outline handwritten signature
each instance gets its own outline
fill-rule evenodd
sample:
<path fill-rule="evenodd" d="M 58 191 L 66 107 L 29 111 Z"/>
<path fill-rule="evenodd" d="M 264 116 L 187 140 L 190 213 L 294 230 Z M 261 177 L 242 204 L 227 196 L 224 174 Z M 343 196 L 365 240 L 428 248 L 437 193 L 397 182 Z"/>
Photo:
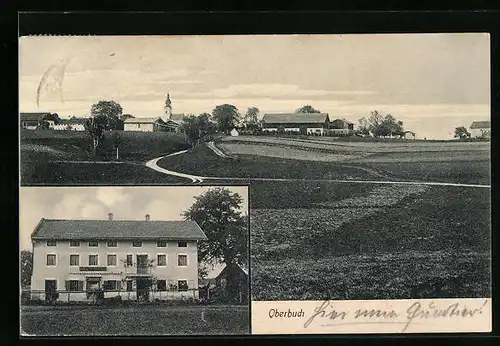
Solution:
<path fill-rule="evenodd" d="M 304 328 L 308 328 L 314 321 L 327 319 L 331 321 L 336 321 L 335 325 L 348 324 L 402 324 L 404 326 L 401 332 L 405 332 L 411 324 L 431 319 L 462 318 L 470 318 L 483 313 L 483 307 L 489 302 L 486 299 L 481 306 L 475 308 L 471 308 L 460 302 L 451 303 L 443 307 L 438 307 L 434 301 L 425 304 L 420 301 L 415 301 L 403 312 L 399 312 L 393 309 L 359 309 L 352 311 L 338 310 L 331 301 L 327 300 L 320 305 L 314 308 L 313 313 L 304 323 Z"/>

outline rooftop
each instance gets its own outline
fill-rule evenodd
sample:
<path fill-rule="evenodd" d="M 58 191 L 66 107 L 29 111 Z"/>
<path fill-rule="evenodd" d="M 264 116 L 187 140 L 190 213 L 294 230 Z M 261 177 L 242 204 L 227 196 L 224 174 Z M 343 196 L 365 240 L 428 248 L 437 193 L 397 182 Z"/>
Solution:
<path fill-rule="evenodd" d="M 207 237 L 195 221 L 156 221 L 134 220 L 76 220 L 46 219 L 42 218 L 37 226 L 31 236 L 31 240 L 85 240 L 90 239 L 95 240 L 104 239 L 146 239 L 183 240 L 207 240 Z"/>
<path fill-rule="evenodd" d="M 265 113 L 262 119 L 265 123 L 284 123 L 282 124 L 289 123 L 323 123 L 329 118 L 328 113 Z"/>
<path fill-rule="evenodd" d="M 154 123 L 158 121 L 163 122 L 163 120 L 159 117 L 149 117 L 147 118 L 129 118 L 124 121 L 124 123 Z"/>
<path fill-rule="evenodd" d="M 473 129 L 479 129 L 490 128 L 491 126 L 490 121 L 475 121 L 471 124 L 470 128 Z"/>

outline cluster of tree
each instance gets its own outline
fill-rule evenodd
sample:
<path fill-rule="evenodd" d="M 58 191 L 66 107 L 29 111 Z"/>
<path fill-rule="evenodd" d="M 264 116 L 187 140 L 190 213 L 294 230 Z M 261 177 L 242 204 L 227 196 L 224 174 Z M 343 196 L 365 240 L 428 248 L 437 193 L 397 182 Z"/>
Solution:
<path fill-rule="evenodd" d="M 104 137 L 104 131 L 123 129 L 124 120 L 132 116 L 128 114 L 124 115 L 122 114 L 123 110 L 120 104 L 114 101 L 99 101 L 99 102 L 91 106 L 91 114 L 85 125 L 86 130 L 92 140 L 92 145 L 94 156 L 96 154 Z M 113 143 L 116 149 L 116 155 L 118 159 L 118 145 L 120 141 L 120 136 L 116 133 L 113 137 Z"/>
<path fill-rule="evenodd" d="M 31 251 L 27 250 L 22 250 L 20 254 L 20 261 L 21 259 L 20 267 L 21 273 L 20 277 L 21 285 L 23 288 L 32 286 L 31 285 L 31 280 L 33 265 L 33 255 Z"/>
<path fill-rule="evenodd" d="M 207 273 L 207 265 L 224 264 L 228 266 L 236 264 L 246 266 L 248 265 L 248 215 L 241 212 L 243 201 L 241 195 L 223 187 L 217 187 L 211 189 L 195 198 L 195 203 L 182 215 L 188 220 L 195 220 L 207 236 L 208 240 L 199 243 L 198 252 L 198 258 L 201 264 L 199 271 L 200 278 L 206 277 Z M 230 277 L 228 277 L 227 287 L 236 289 L 238 283 L 233 282 L 229 282 Z"/>
<path fill-rule="evenodd" d="M 466 127 L 462 126 L 455 128 L 455 132 L 454 137 L 457 138 L 462 139 L 471 138 L 471 133 L 467 131 Z"/>
<path fill-rule="evenodd" d="M 295 113 L 321 113 L 321 111 L 317 110 L 310 105 L 306 105 L 296 110 Z"/>
<path fill-rule="evenodd" d="M 371 112 L 371 114 L 368 118 L 362 117 L 364 118 L 359 119 L 359 132 L 364 135 L 372 135 L 376 137 L 396 136 L 403 137 L 404 135 L 403 122 L 398 120 L 390 114 L 386 114 L 385 117 L 376 110 Z"/>

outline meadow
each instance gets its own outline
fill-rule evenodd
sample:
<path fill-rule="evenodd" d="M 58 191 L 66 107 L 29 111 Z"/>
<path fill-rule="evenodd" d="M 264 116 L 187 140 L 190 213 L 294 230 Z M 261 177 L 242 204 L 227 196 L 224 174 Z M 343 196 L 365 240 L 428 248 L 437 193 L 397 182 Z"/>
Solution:
<path fill-rule="evenodd" d="M 148 306 L 126 307 L 94 306 L 24 306 L 21 310 L 21 333 L 28 336 L 137 336 L 200 335 L 204 334 L 213 335 L 238 335 L 249 334 L 249 308 L 240 306 Z"/>
<path fill-rule="evenodd" d="M 113 145 L 112 133 L 106 132 L 99 151 L 96 157 L 92 156 L 91 140 L 85 132 L 71 131 L 31 130 L 21 130 L 20 162 L 21 166 L 21 183 L 34 185 L 49 184 L 87 185 L 92 184 L 144 184 L 176 183 L 185 181 L 156 172 L 144 166 L 146 160 L 187 148 L 183 135 L 160 132 L 145 133 L 120 131 L 119 160 L 116 159 L 116 151 Z"/>

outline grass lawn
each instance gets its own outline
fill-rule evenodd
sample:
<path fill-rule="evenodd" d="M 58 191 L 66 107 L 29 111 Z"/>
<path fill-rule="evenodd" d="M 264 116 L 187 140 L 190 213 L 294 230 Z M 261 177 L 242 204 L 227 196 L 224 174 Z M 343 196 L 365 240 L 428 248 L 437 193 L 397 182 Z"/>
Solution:
<path fill-rule="evenodd" d="M 75 184 L 80 185 L 103 184 L 169 184 L 186 183 L 185 179 L 169 176 L 152 170 L 144 165 L 147 160 L 186 148 L 183 137 L 176 134 L 159 132 L 141 133 L 120 131 L 121 141 L 119 150 L 121 163 L 111 163 L 116 159 L 110 132 L 105 133 L 105 137 L 102 143 L 102 148 L 97 157 L 91 156 L 90 140 L 85 132 L 67 131 L 33 130 L 35 131 L 23 130 L 21 134 L 21 184 L 25 185 L 56 184 Z M 81 162 L 77 161 L 99 161 L 110 162 L 110 164 Z"/>
<path fill-rule="evenodd" d="M 223 335 L 240 335 L 249 333 L 249 308 L 240 306 L 146 306 L 130 307 L 70 306 L 58 307 L 36 306 L 26 306 L 21 309 L 21 326 L 23 333 L 40 336 L 98 336 L 107 335 L 116 336 L 123 335 L 195 335 L 200 334 Z"/>
<path fill-rule="evenodd" d="M 490 254 L 490 190 L 486 189 L 410 186 L 382 186 L 330 183 L 323 184 L 317 193 L 301 194 L 309 187 L 312 192 L 318 184 L 303 181 L 296 193 L 292 193 L 295 183 L 254 182 L 250 189 L 252 262 L 252 295 L 255 300 L 312 299 L 391 299 L 446 297 L 473 297 L 490 296 L 489 264 Z"/>

